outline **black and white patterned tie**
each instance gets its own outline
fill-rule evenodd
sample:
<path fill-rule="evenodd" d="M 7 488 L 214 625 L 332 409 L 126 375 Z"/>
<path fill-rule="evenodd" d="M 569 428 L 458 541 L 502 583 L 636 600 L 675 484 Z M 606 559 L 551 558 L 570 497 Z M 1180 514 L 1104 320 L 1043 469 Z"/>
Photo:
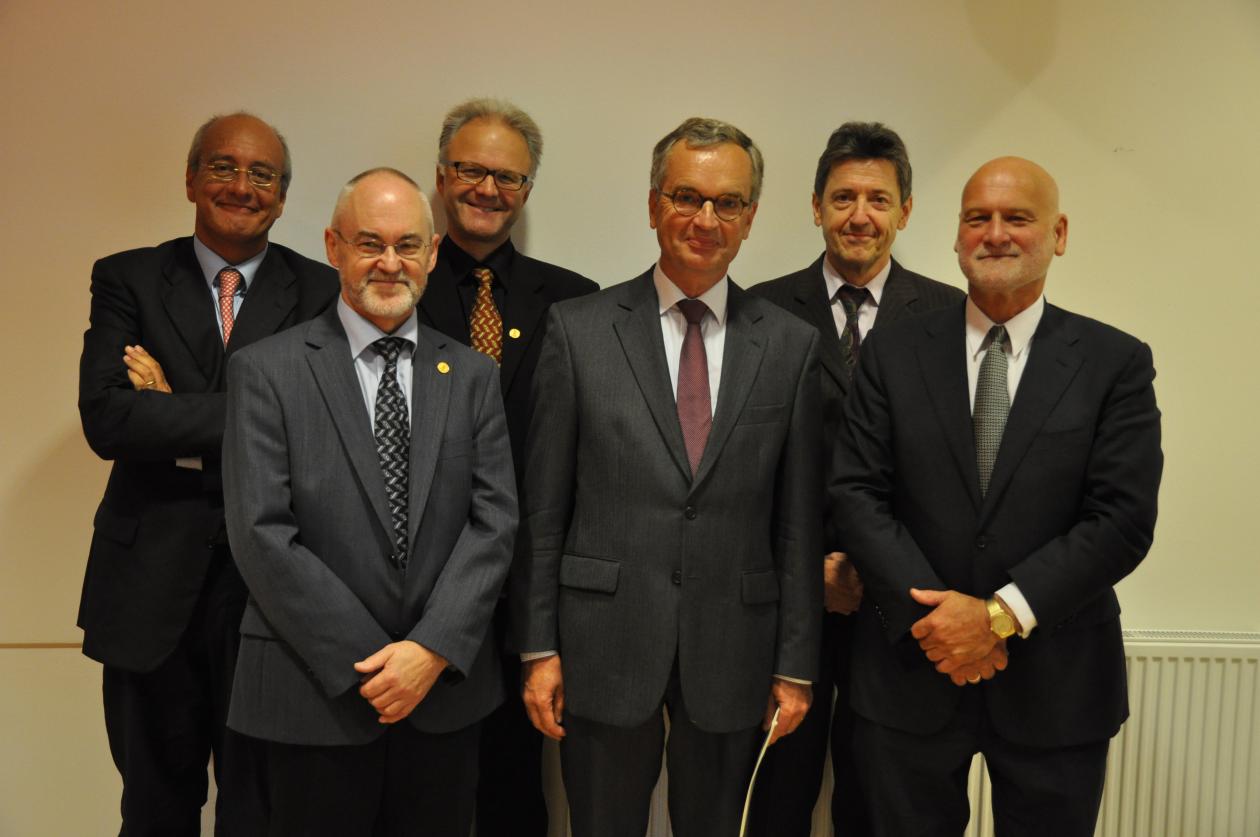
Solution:
<path fill-rule="evenodd" d="M 375 404 L 375 436 L 380 464 L 392 515 L 394 548 L 391 560 L 399 569 L 405 569 L 408 555 L 407 544 L 409 432 L 408 410 L 397 373 L 398 358 L 407 341 L 397 337 L 386 337 L 373 342 L 372 347 L 385 361 L 385 369 L 378 386 Z"/>
<path fill-rule="evenodd" d="M 987 492 L 1010 407 L 1008 384 L 1008 358 L 1005 350 L 1006 332 L 1003 325 L 994 325 L 986 336 L 989 344 L 979 370 L 973 413 L 973 421 L 980 488 L 982 497 Z"/>
<path fill-rule="evenodd" d="M 859 311 L 862 305 L 871 295 L 869 289 L 843 283 L 837 290 L 837 296 L 845 313 L 846 323 L 840 335 L 840 340 L 844 353 L 845 368 L 851 381 L 859 358 L 861 339 L 859 327 Z"/>

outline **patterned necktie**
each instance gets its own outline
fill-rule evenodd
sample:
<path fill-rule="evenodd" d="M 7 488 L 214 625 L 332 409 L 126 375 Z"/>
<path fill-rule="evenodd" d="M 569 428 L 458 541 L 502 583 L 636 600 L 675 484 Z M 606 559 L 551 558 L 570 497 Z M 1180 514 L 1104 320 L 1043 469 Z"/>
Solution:
<path fill-rule="evenodd" d="M 711 398 L 707 358 L 701 330 L 701 322 L 708 307 L 702 302 L 691 298 L 678 301 L 677 306 L 688 322 L 680 356 L 677 389 L 677 408 L 689 462 L 693 476 L 697 471 L 712 424 Z"/>
<path fill-rule="evenodd" d="M 868 288 L 842 284 L 836 293 L 845 313 L 846 323 L 840 335 L 840 340 L 844 353 L 845 368 L 851 381 L 859 357 L 861 340 L 859 325 L 859 311 L 863 302 L 871 296 Z"/>
<path fill-rule="evenodd" d="M 405 569 L 407 561 L 408 472 L 410 432 L 407 407 L 397 373 L 398 358 L 407 341 L 397 337 L 385 337 L 373 342 L 372 347 L 385 361 L 385 369 L 378 386 L 375 404 L 375 436 L 379 459 L 392 516 L 394 547 L 391 562 L 400 569 Z"/>
<path fill-rule="evenodd" d="M 1006 333 L 1004 326 L 995 324 L 987 335 L 989 345 L 981 364 L 978 376 L 973 414 L 973 422 L 981 495 L 986 495 L 1010 407 L 1010 400 L 1007 381 L 1008 361 L 1005 349 Z"/>
<path fill-rule="evenodd" d="M 479 281 L 475 303 L 469 325 L 472 348 L 492 358 L 499 364 L 502 359 L 502 319 L 494 300 L 492 289 L 494 274 L 489 268 L 481 268 L 473 269 L 473 275 Z"/>
<path fill-rule="evenodd" d="M 218 302 L 222 323 L 222 335 L 224 346 L 228 343 L 234 324 L 233 304 L 235 295 L 242 279 L 241 273 L 234 268 L 226 267 L 219 272 Z"/>

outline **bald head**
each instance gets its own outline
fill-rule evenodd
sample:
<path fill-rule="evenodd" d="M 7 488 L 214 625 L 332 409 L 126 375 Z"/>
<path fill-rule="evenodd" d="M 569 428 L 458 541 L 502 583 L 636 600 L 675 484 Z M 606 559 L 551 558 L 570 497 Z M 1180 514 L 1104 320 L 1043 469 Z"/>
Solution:
<path fill-rule="evenodd" d="M 386 333 L 392 333 L 410 317 L 426 286 L 428 274 L 436 263 L 438 237 L 433 234 L 433 218 L 427 198 L 411 178 L 396 169 L 378 168 L 364 172 L 348 182 L 339 195 L 329 228 L 325 232 L 325 244 L 330 263 L 339 270 L 343 299 L 351 309 Z"/>
<path fill-rule="evenodd" d="M 963 190 L 958 232 L 955 247 L 961 269 L 968 279 L 969 295 L 994 322 L 1001 323 L 1033 304 L 1042 294 L 1050 263 L 1054 257 L 1065 252 L 1067 237 L 1067 218 L 1059 210 L 1058 188 L 1053 178 L 1040 165 L 1019 157 L 1000 157 L 984 164 L 968 180 Z"/>

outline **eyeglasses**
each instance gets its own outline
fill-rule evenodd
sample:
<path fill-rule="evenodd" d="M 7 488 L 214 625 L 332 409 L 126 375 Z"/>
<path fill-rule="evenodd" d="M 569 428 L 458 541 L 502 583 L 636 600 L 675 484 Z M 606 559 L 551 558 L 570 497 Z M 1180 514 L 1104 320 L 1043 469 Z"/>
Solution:
<path fill-rule="evenodd" d="M 737 194 L 725 194 L 714 197 L 705 196 L 690 188 L 681 188 L 672 193 L 660 192 L 661 196 L 669 199 L 676 212 L 683 216 L 692 216 L 700 212 L 706 202 L 712 203 L 716 217 L 727 222 L 737 220 L 751 204 Z"/>
<path fill-rule="evenodd" d="M 378 239 L 367 237 L 358 238 L 353 241 L 346 239 L 339 230 L 333 229 L 334 233 L 345 243 L 349 245 L 362 257 L 374 259 L 382 257 L 390 247 L 400 259 L 411 261 L 419 261 L 431 246 L 430 242 L 412 239 L 406 239 L 390 244 L 386 244 Z"/>
<path fill-rule="evenodd" d="M 244 172 L 250 184 L 255 187 L 270 190 L 281 180 L 281 174 L 272 169 L 255 166 L 242 169 L 224 161 L 217 161 L 205 164 L 204 168 L 209 178 L 216 181 L 227 182 L 235 180 L 239 173 Z"/>
<path fill-rule="evenodd" d="M 461 181 L 472 184 L 480 184 L 488 175 L 493 176 L 495 184 L 501 189 L 512 191 L 519 191 L 530 181 L 530 176 L 507 170 L 494 170 L 478 164 L 465 162 L 453 162 L 446 164 L 455 170 L 456 175 Z"/>

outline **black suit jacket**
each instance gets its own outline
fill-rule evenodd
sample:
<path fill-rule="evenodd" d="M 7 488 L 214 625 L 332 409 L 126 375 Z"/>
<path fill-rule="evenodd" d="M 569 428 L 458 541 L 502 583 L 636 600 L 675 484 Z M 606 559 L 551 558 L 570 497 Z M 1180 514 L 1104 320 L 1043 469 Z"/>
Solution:
<path fill-rule="evenodd" d="M 600 288 L 595 282 L 577 273 L 524 255 L 512 248 L 509 257 L 508 288 L 501 313 L 504 333 L 500 382 L 518 480 L 524 463 L 524 446 L 532 409 L 533 376 L 546 324 L 545 312 L 553 302 L 595 292 Z M 418 305 L 419 321 L 467 345 L 471 342 L 467 315 L 459 297 L 458 283 L 463 277 L 455 272 L 451 263 L 452 242 L 443 238 L 437 263 L 428 280 L 428 286 Z"/>
<path fill-rule="evenodd" d="M 1127 716 L 1125 668 L 1115 584 L 1139 563 L 1151 545 L 1162 462 L 1151 353 L 1145 344 L 1109 326 L 1047 305 L 1014 399 L 987 494 L 980 497 L 965 359 L 965 306 L 960 304 L 879 329 L 864 345 L 854 391 L 847 400 L 829 488 L 836 538 L 843 539 L 865 582 L 866 600 L 858 615 L 853 668 L 852 702 L 857 713 L 884 725 L 923 734 L 938 730 L 949 721 L 963 692 L 925 660 L 907 631 L 927 610 L 910 599 L 908 588 L 952 589 L 984 598 L 1014 580 L 1039 621 L 1028 640 L 1009 639 L 1009 668 L 984 685 L 984 705 L 994 729 L 1007 740 L 1032 746 L 1068 746 L 1110 738 Z"/>
<path fill-rule="evenodd" d="M 244 299 L 226 351 L 219 334 L 213 302 L 189 237 L 114 255 L 94 264 L 90 320 L 80 364 L 79 407 L 85 437 L 95 453 L 115 462 L 96 516 L 77 622 L 85 632 L 84 653 L 105 664 L 133 671 L 153 670 L 172 652 L 192 615 L 214 546 L 226 543 L 219 461 L 225 417 L 225 371 L 227 358 L 243 346 L 314 316 L 334 299 L 339 287 L 336 271 L 273 242 Z M 173 393 L 134 391 L 122 360 L 124 345 L 142 344 L 162 367 Z M 176 467 L 176 458 L 202 457 L 203 470 Z"/>
<path fill-rule="evenodd" d="M 824 446 L 829 455 L 842 418 L 844 397 L 851 386 L 846 369 L 847 351 L 839 339 L 823 274 L 823 255 L 802 270 L 750 287 L 750 293 L 764 297 L 815 326 L 820 332 L 821 389 L 823 410 Z M 961 301 L 965 295 L 960 289 L 907 270 L 892 258 L 890 272 L 882 293 L 873 330 L 901 319 Z"/>

